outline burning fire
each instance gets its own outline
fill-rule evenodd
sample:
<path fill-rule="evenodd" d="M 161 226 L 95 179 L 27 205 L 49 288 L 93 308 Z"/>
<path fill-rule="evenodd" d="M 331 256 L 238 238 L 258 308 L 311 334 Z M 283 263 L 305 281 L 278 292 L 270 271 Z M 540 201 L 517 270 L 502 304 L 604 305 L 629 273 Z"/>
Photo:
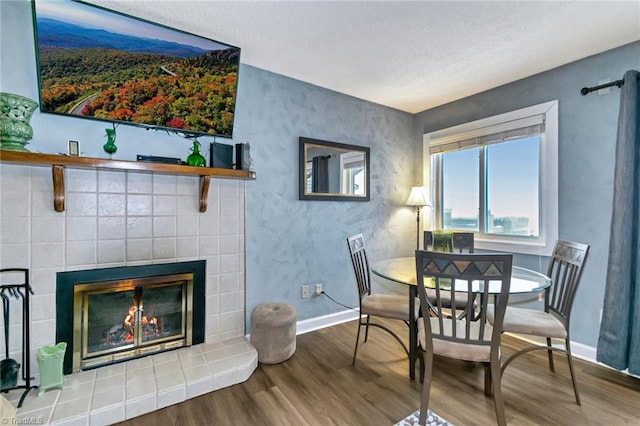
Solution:
<path fill-rule="evenodd" d="M 124 318 L 122 324 L 114 325 L 107 333 L 107 341 L 109 345 L 114 346 L 127 342 L 134 341 L 134 332 L 137 326 L 140 325 L 140 329 L 145 337 L 155 336 L 159 336 L 161 332 L 161 323 L 156 316 L 152 316 L 150 320 L 145 314 L 144 316 L 142 308 L 132 304 L 129 308 L 128 313 Z"/>

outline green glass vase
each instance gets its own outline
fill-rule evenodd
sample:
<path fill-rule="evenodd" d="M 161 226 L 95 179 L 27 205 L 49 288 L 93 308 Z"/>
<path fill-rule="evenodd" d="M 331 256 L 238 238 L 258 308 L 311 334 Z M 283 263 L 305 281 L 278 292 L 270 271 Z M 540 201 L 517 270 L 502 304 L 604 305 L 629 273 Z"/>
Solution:
<path fill-rule="evenodd" d="M 115 144 L 116 134 L 115 129 L 111 129 L 107 128 L 108 129 L 105 129 L 107 137 L 107 141 L 104 146 L 103 144 L 103 149 L 106 153 L 110 155 L 110 156 L 116 152 L 118 148 Z"/>
<path fill-rule="evenodd" d="M 187 157 L 186 162 L 189 166 L 204 167 L 206 162 L 204 157 L 200 153 L 199 149 L 200 145 L 199 141 L 194 140 L 192 149 L 192 153 Z"/>

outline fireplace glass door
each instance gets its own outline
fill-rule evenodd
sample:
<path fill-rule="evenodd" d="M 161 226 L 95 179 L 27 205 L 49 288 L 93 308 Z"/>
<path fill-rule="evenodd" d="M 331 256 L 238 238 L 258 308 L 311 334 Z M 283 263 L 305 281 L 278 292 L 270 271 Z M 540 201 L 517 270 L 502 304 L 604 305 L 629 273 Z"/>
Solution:
<path fill-rule="evenodd" d="M 187 274 L 143 278 L 122 281 L 74 285 L 74 371 L 89 368 L 191 344 L 192 277 Z"/>

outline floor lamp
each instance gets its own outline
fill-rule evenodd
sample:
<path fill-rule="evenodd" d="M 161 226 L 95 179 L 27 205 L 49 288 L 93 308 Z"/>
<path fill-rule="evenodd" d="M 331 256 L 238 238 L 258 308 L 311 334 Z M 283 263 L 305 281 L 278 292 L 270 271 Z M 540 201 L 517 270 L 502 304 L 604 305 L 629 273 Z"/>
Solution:
<path fill-rule="evenodd" d="M 417 223 L 416 250 L 419 250 L 420 232 L 420 208 L 422 207 L 429 206 L 424 189 L 424 187 L 420 186 L 414 186 L 411 190 L 409 197 L 405 205 L 410 206 L 415 206 L 417 214 L 416 217 Z"/>

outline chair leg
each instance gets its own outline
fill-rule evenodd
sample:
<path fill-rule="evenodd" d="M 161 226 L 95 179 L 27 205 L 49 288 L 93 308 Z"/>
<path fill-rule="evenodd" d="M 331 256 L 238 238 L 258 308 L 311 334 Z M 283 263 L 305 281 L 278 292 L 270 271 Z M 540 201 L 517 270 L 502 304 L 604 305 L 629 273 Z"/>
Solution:
<path fill-rule="evenodd" d="M 370 315 L 367 315 L 366 327 L 365 332 L 365 336 L 364 341 L 366 342 L 368 338 L 369 325 L 370 321 Z"/>
<path fill-rule="evenodd" d="M 424 356 L 421 363 L 421 381 L 423 381 L 423 387 L 420 408 L 419 425 L 426 425 L 429 403 L 431 380 L 432 380 L 433 352 L 430 350 L 423 353 Z"/>
<path fill-rule="evenodd" d="M 501 371 L 499 358 L 491 361 L 490 366 L 490 381 L 492 385 L 494 402 L 496 414 L 497 424 L 500 426 L 506 426 L 506 421 L 504 403 L 502 395 L 501 386 Z M 486 384 L 486 378 L 485 381 Z"/>
<path fill-rule="evenodd" d="M 553 350 L 565 353 L 567 357 L 568 362 L 573 386 L 577 404 L 581 406 L 581 403 L 577 387 L 577 382 L 575 378 L 575 374 L 573 365 L 571 352 L 570 345 L 570 340 L 568 336 L 565 340 L 565 351 L 560 348 L 546 349 L 550 346 L 533 346 L 522 349 L 511 355 L 503 364 L 501 369 L 502 373 L 510 363 L 519 356 L 532 351 L 537 350 L 544 350 L 551 351 Z M 552 360 L 550 367 L 553 372 L 553 367 Z"/>
<path fill-rule="evenodd" d="M 547 350 L 548 354 L 549 366 L 551 371 L 554 372 L 555 372 L 553 359 L 553 351 L 550 349 Z M 549 348 L 551 348 L 552 342 L 551 343 L 551 338 L 547 337 L 546 340 L 548 349 Z"/>
<path fill-rule="evenodd" d="M 484 363 L 484 368 L 485 372 L 484 379 L 484 392 L 486 396 L 492 396 L 492 377 L 491 364 Z"/>
<path fill-rule="evenodd" d="M 352 365 L 355 365 L 357 352 L 358 348 L 360 331 L 362 326 L 362 317 L 360 313 L 357 324 L 358 328 L 356 340 L 354 353 L 353 358 Z"/>
<path fill-rule="evenodd" d="M 567 337 L 565 341 L 566 348 L 566 352 L 569 366 L 572 382 L 576 399 L 577 405 L 581 406 L 581 403 L 577 386 L 577 382 L 575 376 L 573 364 L 569 338 Z"/>

